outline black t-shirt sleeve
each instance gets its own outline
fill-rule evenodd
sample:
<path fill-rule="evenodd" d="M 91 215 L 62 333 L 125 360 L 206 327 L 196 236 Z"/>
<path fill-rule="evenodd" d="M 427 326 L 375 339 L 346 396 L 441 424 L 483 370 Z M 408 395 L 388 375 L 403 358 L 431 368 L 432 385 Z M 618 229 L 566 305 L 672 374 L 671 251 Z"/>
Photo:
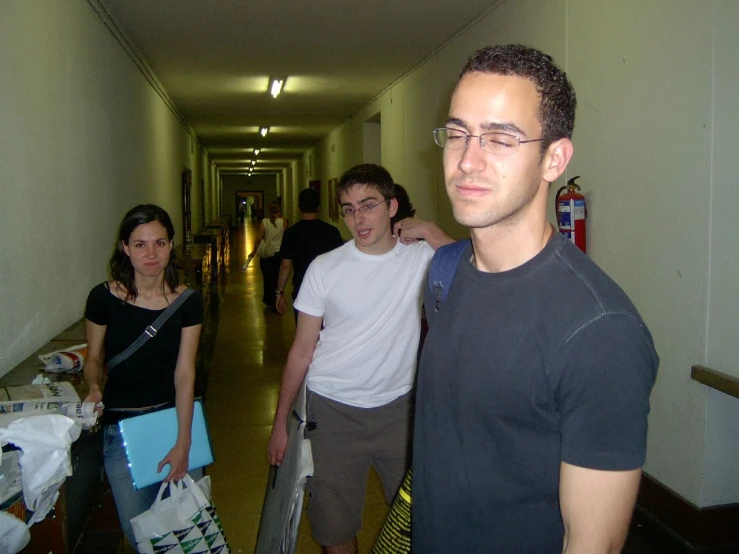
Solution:
<path fill-rule="evenodd" d="M 182 318 L 182 327 L 186 327 L 198 325 L 203 323 L 203 317 L 204 307 L 202 294 L 196 290 L 184 303 L 181 307 L 183 311 Z"/>
<path fill-rule="evenodd" d="M 101 283 L 92 289 L 89 294 L 87 299 L 85 311 L 85 318 L 98 325 L 107 326 L 110 319 L 111 309 L 113 303 L 110 301 L 115 299 L 106 287 L 106 283 Z"/>
<path fill-rule="evenodd" d="M 651 337 L 642 323 L 629 314 L 611 314 L 602 316 L 582 328 L 561 347 L 555 357 L 557 363 L 553 372 L 555 401 L 558 405 L 561 416 L 561 460 L 572 465 L 603 470 L 628 470 L 642 467 L 646 457 L 647 419 L 649 411 L 649 396 L 655 380 L 658 360 Z"/>
<path fill-rule="evenodd" d="M 332 230 L 332 235 L 331 239 L 334 245 L 331 249 L 336 248 L 343 245 L 344 242 L 341 236 L 340 232 L 338 228 L 332 226 L 333 232 Z"/>

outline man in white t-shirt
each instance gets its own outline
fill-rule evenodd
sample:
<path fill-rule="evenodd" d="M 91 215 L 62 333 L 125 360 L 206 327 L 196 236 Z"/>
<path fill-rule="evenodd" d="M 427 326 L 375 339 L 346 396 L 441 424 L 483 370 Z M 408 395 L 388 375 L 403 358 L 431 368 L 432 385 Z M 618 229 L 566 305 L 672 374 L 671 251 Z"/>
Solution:
<path fill-rule="evenodd" d="M 392 177 L 382 166 L 364 163 L 348 170 L 341 178 L 337 190 L 341 213 L 354 239 L 314 260 L 308 269 L 294 306 L 299 312 L 296 335 L 285 366 L 269 447 L 270 464 L 280 464 L 287 445 L 287 422 L 293 402 L 306 378 L 308 431 L 314 459 L 314 474 L 307 485 L 310 495 L 308 515 L 315 538 L 326 554 L 356 554 L 368 471 L 374 465 L 382 481 L 387 502 L 392 501 L 407 470 L 411 412 L 410 395 L 413 387 L 420 330 L 422 292 L 429 262 L 436 248 L 453 240 L 431 222 L 407 219 L 396 223 L 394 235 L 390 220 L 397 210 Z"/>

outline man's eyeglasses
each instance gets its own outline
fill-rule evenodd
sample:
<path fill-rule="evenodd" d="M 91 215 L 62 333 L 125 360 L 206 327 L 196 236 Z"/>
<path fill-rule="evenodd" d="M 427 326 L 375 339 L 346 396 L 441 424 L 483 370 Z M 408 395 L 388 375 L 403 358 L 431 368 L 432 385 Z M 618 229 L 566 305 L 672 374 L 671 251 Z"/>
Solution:
<path fill-rule="evenodd" d="M 434 129 L 433 133 L 436 144 L 443 148 L 451 150 L 464 150 L 467 146 L 471 138 L 478 138 L 480 143 L 480 147 L 487 152 L 498 155 L 511 155 L 515 153 L 521 144 L 543 141 L 543 138 L 527 140 L 520 140 L 517 136 L 499 132 L 486 133 L 479 135 L 472 135 L 460 130 L 447 128 L 446 127 Z"/>
<path fill-rule="evenodd" d="M 375 204 L 364 204 L 357 208 L 347 207 L 342 207 L 340 211 L 341 215 L 346 218 L 346 217 L 354 215 L 360 213 L 366 214 L 372 212 L 376 208 L 381 205 L 389 201 L 384 200 Z"/>

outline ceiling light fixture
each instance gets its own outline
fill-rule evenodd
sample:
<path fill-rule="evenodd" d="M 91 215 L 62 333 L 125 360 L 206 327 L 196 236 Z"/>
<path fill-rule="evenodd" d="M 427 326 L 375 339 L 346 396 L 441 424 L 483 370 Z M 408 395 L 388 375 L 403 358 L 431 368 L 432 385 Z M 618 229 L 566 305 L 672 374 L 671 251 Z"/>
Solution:
<path fill-rule="evenodd" d="M 253 150 L 254 155 L 258 155 L 260 153 L 260 149 L 258 148 L 257 148 Z"/>
<path fill-rule="evenodd" d="M 270 81 L 270 88 L 269 93 L 275 98 L 280 94 L 284 86 L 286 78 L 272 78 Z"/>
<path fill-rule="evenodd" d="M 259 131 L 262 137 L 265 137 L 269 131 L 269 127 L 261 127 Z"/>
<path fill-rule="evenodd" d="M 256 163 L 256 160 L 252 160 L 251 164 L 252 164 L 253 167 Z"/>

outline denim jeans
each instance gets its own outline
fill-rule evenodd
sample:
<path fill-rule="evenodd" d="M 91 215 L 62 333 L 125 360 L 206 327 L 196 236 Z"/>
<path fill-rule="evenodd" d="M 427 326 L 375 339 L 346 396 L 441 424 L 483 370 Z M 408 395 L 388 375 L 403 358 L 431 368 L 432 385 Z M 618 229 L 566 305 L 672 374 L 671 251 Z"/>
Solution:
<path fill-rule="evenodd" d="M 160 483 L 153 484 L 141 489 L 135 489 L 133 483 L 122 439 L 118 425 L 104 425 L 104 464 L 106 475 L 112 491 L 122 530 L 130 544 L 135 548 L 136 542 L 130 520 L 150 508 L 154 502 L 160 487 Z M 190 476 L 197 481 L 203 476 L 203 469 L 197 469 L 189 472 Z M 165 493 L 165 497 L 169 495 Z"/>

